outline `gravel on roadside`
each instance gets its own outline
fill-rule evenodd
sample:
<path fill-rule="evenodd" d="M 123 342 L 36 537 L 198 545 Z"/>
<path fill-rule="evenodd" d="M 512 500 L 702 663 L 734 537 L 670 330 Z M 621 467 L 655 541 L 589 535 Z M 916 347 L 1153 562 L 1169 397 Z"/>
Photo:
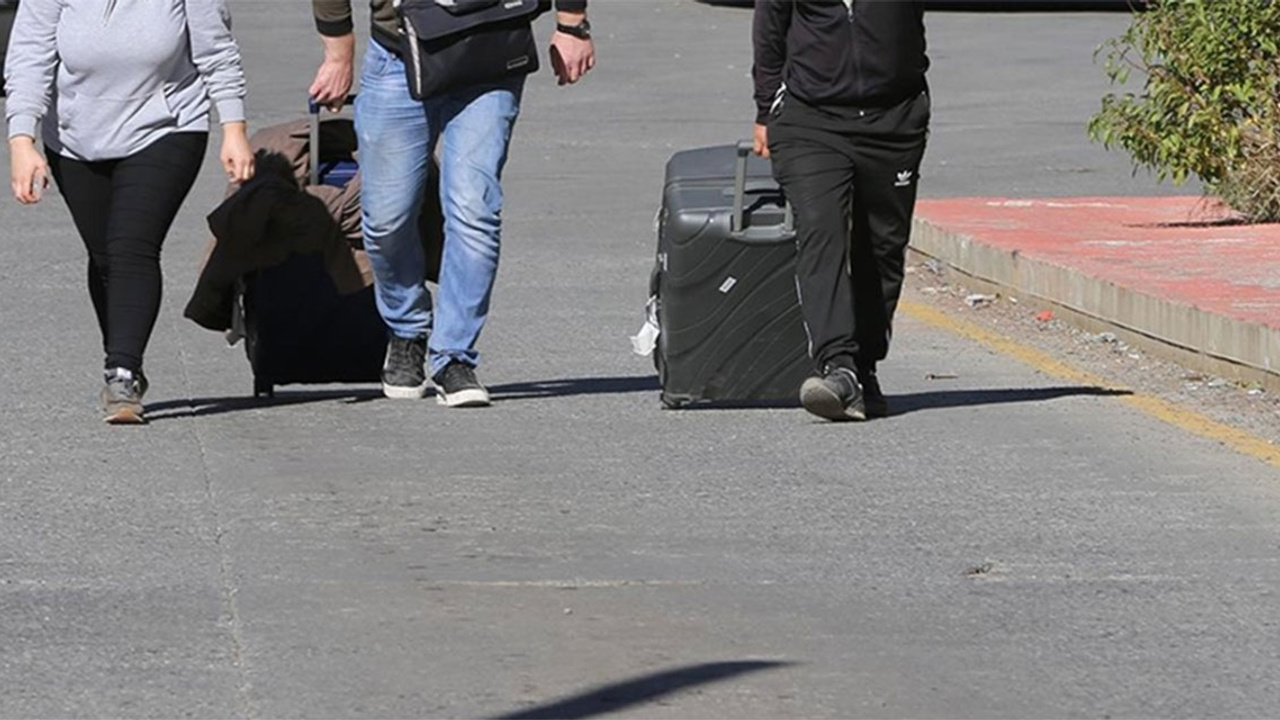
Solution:
<path fill-rule="evenodd" d="M 1044 307 L 1012 296 L 986 294 L 963 286 L 963 276 L 948 272 L 932 261 L 909 264 L 903 295 L 914 301 L 939 309 L 1053 356 L 1106 380 L 1110 384 L 1155 396 L 1222 423 L 1247 431 L 1274 444 L 1280 444 L 1280 396 L 1259 386 L 1242 384 L 1192 370 L 1127 344 L 1110 332 L 1093 333 L 1069 324 Z"/>

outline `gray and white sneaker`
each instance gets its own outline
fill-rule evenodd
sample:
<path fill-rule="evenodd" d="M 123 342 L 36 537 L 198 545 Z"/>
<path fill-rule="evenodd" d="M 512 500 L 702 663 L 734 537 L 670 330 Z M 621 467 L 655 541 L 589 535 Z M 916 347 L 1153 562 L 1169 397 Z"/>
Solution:
<path fill-rule="evenodd" d="M 448 364 L 432 378 L 437 390 L 437 402 L 448 407 L 485 407 L 491 404 L 490 394 L 476 378 L 474 368 L 466 363 L 455 360 Z"/>
<path fill-rule="evenodd" d="M 142 424 L 146 422 L 142 399 L 148 387 L 148 383 L 141 371 L 134 372 L 123 368 L 111 368 L 104 372 L 105 384 L 100 394 L 100 398 L 105 422 L 109 424 Z"/>
<path fill-rule="evenodd" d="M 811 377 L 805 380 L 800 389 L 800 399 L 804 408 L 812 414 L 833 421 L 866 420 L 866 411 L 863 398 L 863 390 L 853 369 L 841 366 L 827 366 L 822 377 Z"/>
<path fill-rule="evenodd" d="M 419 399 L 425 396 L 427 386 L 426 373 L 424 365 L 427 342 L 425 338 L 406 339 L 393 335 L 389 340 L 381 376 L 384 395 L 389 398 L 398 399 Z"/>

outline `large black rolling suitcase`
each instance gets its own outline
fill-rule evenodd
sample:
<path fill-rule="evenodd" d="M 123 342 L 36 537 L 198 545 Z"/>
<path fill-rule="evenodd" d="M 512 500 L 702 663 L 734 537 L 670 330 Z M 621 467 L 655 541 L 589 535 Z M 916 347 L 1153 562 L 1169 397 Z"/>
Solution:
<path fill-rule="evenodd" d="M 677 408 L 699 401 L 795 401 L 800 383 L 811 373 L 806 334 L 800 312 L 795 281 L 795 236 L 790 208 L 773 178 L 769 161 L 752 155 L 750 142 L 678 152 L 667 163 L 662 209 L 659 216 L 657 261 L 650 281 L 658 330 L 654 357 L 662 387 L 661 400 L 666 408 Z"/>
<path fill-rule="evenodd" d="M 276 385 L 296 384 L 379 382 L 389 333 L 376 307 L 372 286 L 350 295 L 339 295 L 319 255 L 295 255 L 279 264 L 242 277 L 237 307 L 247 355 L 254 372 L 254 396 L 272 397 Z M 353 157 L 327 156 L 320 146 L 320 107 L 310 103 L 310 182 L 341 186 L 352 179 L 356 168 Z"/>

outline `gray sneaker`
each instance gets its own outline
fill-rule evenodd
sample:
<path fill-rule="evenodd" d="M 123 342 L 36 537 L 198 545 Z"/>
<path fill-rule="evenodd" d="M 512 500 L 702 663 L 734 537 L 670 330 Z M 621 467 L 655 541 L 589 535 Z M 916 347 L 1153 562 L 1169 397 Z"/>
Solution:
<path fill-rule="evenodd" d="M 853 369 L 841 366 L 828 366 L 822 377 L 811 377 L 805 380 L 800 389 L 800 399 L 804 408 L 812 414 L 834 421 L 865 420 L 867 415 L 864 404 L 862 388 Z"/>
<path fill-rule="evenodd" d="M 452 361 L 433 377 L 433 381 L 437 388 L 437 403 L 450 407 L 485 407 L 491 404 L 490 394 L 476 378 L 474 368 L 464 362 Z"/>
<path fill-rule="evenodd" d="M 419 399 L 425 396 L 427 385 L 426 374 L 424 365 L 427 342 L 425 338 L 405 339 L 393 335 L 389 340 L 381 377 L 384 394 L 387 398 L 402 399 Z"/>
<path fill-rule="evenodd" d="M 100 395 L 105 422 L 109 424 L 142 424 L 146 422 L 142 400 L 149 384 L 141 371 L 133 372 L 123 368 L 113 368 L 105 371 L 104 375 L 105 383 Z"/>

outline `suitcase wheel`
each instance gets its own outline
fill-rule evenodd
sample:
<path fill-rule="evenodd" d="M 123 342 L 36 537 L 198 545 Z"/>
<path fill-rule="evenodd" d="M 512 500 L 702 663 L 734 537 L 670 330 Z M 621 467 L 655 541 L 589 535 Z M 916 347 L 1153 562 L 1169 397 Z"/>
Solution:
<path fill-rule="evenodd" d="M 261 380 L 255 377 L 254 384 L 254 398 L 274 398 L 274 388 L 272 382 Z"/>

